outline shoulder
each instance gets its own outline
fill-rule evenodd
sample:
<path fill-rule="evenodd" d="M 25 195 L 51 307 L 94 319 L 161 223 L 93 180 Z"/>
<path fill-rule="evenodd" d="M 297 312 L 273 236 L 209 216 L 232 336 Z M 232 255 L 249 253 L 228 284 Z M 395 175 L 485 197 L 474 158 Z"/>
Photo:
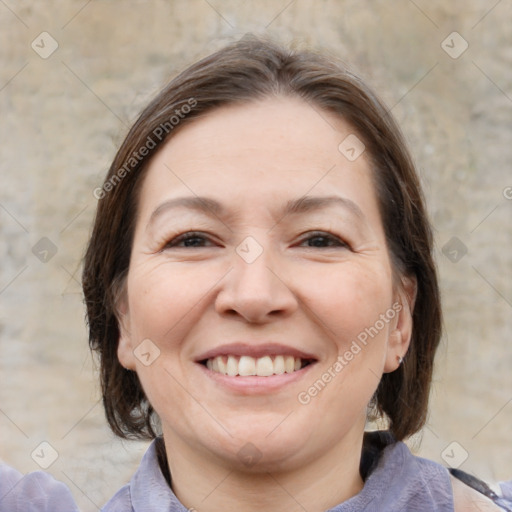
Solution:
<path fill-rule="evenodd" d="M 123 487 L 107 502 L 101 510 L 101 512 L 120 512 L 143 511 L 148 512 L 165 510 L 168 511 L 181 511 L 185 510 L 176 497 L 167 483 L 159 465 L 157 452 L 159 441 L 159 437 L 151 443 L 143 457 L 135 473 L 128 484 Z"/>
<path fill-rule="evenodd" d="M 0 464 L 0 510 L 12 512 L 25 512 L 30 511 L 47 512 L 78 512 L 78 508 L 68 487 L 63 483 L 56 480 L 49 474 L 42 471 L 37 471 L 24 475 L 6 464 Z"/>
<path fill-rule="evenodd" d="M 129 512 L 133 510 L 130 489 L 130 485 L 125 485 L 101 508 L 101 512 Z"/>
<path fill-rule="evenodd" d="M 500 512 L 502 509 L 496 505 L 488 498 L 479 492 L 464 483 L 451 475 L 451 483 L 453 491 L 454 503 L 454 508 L 455 512 L 481 512 L 491 511 Z"/>
<path fill-rule="evenodd" d="M 413 511 L 435 510 L 439 512 L 454 512 L 453 495 L 448 471 L 440 465 L 432 461 L 415 456 L 403 442 L 393 440 L 380 449 L 377 460 L 371 465 L 370 472 L 360 495 L 361 500 L 365 503 L 356 503 L 364 510 L 363 504 L 377 499 L 379 503 L 379 510 L 404 510 Z"/>
<path fill-rule="evenodd" d="M 13 468 L 4 463 L 0 462 L 0 497 L 2 497 L 14 487 L 21 479 L 23 475 Z"/>

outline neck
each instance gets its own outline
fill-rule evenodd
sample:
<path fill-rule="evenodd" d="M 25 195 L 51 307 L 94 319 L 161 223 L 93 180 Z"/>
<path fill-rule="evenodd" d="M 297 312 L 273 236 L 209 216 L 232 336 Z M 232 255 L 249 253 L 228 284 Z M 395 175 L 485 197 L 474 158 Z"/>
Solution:
<path fill-rule="evenodd" d="M 324 455 L 288 471 L 283 470 L 255 472 L 237 470 L 204 457 L 195 451 L 166 436 L 166 451 L 172 477 L 172 488 L 177 497 L 186 507 L 203 512 L 227 512 L 272 510 L 276 512 L 321 512 L 347 500 L 357 494 L 364 487 L 359 471 L 363 432 L 348 434 L 338 446 L 334 446 Z M 173 447 L 171 454 L 169 446 Z"/>

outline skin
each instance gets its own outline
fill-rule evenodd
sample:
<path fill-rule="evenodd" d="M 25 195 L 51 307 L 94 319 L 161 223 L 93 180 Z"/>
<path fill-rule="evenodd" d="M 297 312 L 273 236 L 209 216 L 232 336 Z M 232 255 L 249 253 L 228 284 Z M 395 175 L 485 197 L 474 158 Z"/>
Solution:
<path fill-rule="evenodd" d="M 454 510 L 456 512 L 490 512 L 494 511 L 498 512 L 503 510 L 496 505 L 488 498 L 477 491 L 471 488 L 456 478 L 451 477 L 455 505 Z"/>
<path fill-rule="evenodd" d="M 337 148 L 352 131 L 347 123 L 325 111 L 321 114 L 297 98 L 274 98 L 237 106 L 222 107 L 180 129 L 152 159 L 142 187 L 132 253 L 124 297 L 120 304 L 121 326 L 118 355 L 122 365 L 137 372 L 149 400 L 161 418 L 174 491 L 183 504 L 202 512 L 240 510 L 323 511 L 357 494 L 363 486 L 358 470 L 367 406 L 383 373 L 395 371 L 410 342 L 415 283 L 410 279 L 394 277 L 368 162 L 364 153 L 352 163 Z M 314 355 L 315 362 L 290 381 L 271 389 L 256 385 L 249 389 L 232 389 L 217 380 L 195 359 L 207 351 L 235 341 L 257 346 L 270 340 Z M 402 308 L 306 406 L 296 397 L 324 375 L 364 329 L 370 327 L 396 303 Z M 357 205 L 359 216 L 349 207 L 333 204 L 298 213 L 283 214 L 286 203 L 304 197 L 342 196 Z M 168 199 L 197 196 L 210 198 L 222 204 L 222 212 L 201 212 L 187 206 L 164 209 L 150 222 L 153 212 Z M 263 252 L 250 264 L 235 249 L 250 235 Z M 133 353 L 146 338 L 161 352 L 148 366 Z M 258 462 L 249 464 L 239 454 L 251 449 Z M 190 231 L 201 232 L 186 243 L 176 237 Z"/>

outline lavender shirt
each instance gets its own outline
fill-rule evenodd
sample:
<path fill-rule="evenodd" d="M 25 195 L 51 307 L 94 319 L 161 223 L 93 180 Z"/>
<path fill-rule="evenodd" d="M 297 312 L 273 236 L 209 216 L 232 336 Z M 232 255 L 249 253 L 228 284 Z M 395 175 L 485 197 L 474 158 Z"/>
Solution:
<path fill-rule="evenodd" d="M 334 507 L 326 512 L 394 512 L 398 511 L 417 512 L 450 512 L 454 510 L 452 490 L 449 473 L 445 468 L 431 461 L 413 456 L 405 444 L 398 442 L 384 448 L 378 464 L 369 475 L 361 492 L 347 501 Z M 62 483 L 57 481 L 49 474 L 39 471 L 24 475 L 4 464 L 0 464 L 0 512 L 79 512 L 68 488 Z M 102 508 L 102 512 L 190 512 L 178 500 L 168 485 L 160 469 L 154 441 L 148 449 L 130 483 L 120 489 L 112 499 Z M 512 481 L 501 483 L 501 496 L 497 504 L 507 511 L 512 511 Z"/>
<path fill-rule="evenodd" d="M 400 441 L 385 448 L 378 465 L 369 475 L 361 492 L 347 501 L 332 508 L 327 512 L 394 512 L 402 510 L 409 512 L 453 512 L 454 508 L 451 482 L 449 473 L 445 468 L 431 461 L 413 456 L 406 445 Z M 154 441 L 144 456 L 138 469 L 129 484 L 123 487 L 103 508 L 101 512 L 186 512 L 190 510 L 180 503 L 168 485 L 159 467 Z"/>
<path fill-rule="evenodd" d="M 71 493 L 65 484 L 57 481 L 49 474 L 42 471 L 37 471 L 24 475 L 9 466 L 0 463 L 0 512 L 79 512 Z"/>

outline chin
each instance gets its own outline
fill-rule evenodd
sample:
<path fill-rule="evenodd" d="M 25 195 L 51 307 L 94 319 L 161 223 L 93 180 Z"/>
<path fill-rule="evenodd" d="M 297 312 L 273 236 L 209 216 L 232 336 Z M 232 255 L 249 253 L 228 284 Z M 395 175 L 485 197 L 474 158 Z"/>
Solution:
<path fill-rule="evenodd" d="M 300 434 L 289 430 L 276 428 L 273 432 L 268 429 L 250 425 L 244 424 L 237 427 L 233 438 L 224 436 L 217 446 L 211 448 L 217 457 L 224 458 L 229 466 L 236 467 L 237 471 L 256 473 L 288 470 L 301 465 L 301 460 L 305 455 L 304 450 L 308 435 L 304 431 Z"/>

